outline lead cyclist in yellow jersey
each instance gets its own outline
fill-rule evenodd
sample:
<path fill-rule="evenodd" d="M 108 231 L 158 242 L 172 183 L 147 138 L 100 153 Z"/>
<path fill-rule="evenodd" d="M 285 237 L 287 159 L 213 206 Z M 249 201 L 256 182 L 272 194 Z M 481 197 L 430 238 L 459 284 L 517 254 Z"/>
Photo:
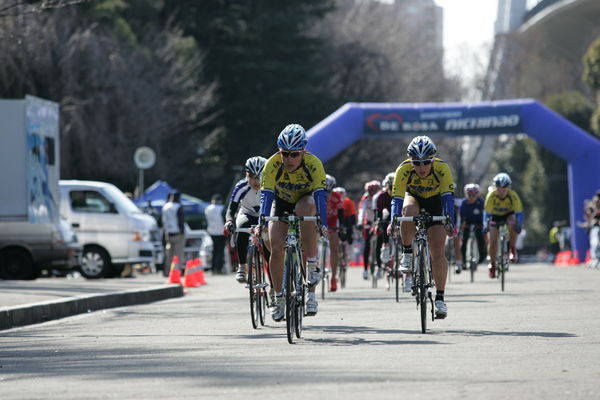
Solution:
<path fill-rule="evenodd" d="M 304 128 L 296 123 L 285 127 L 278 137 L 277 144 L 280 151 L 268 159 L 264 168 L 261 183 L 261 216 L 282 216 L 287 214 L 301 216 L 313 216 L 318 213 L 321 233 L 326 236 L 327 210 L 326 174 L 321 161 L 315 156 L 305 151 L 308 139 Z M 269 265 L 276 295 L 275 302 L 271 313 L 274 320 L 278 322 L 283 319 L 285 301 L 282 295 L 282 288 L 284 253 L 284 247 L 288 228 L 285 222 L 273 221 L 268 224 L 271 255 Z M 315 295 L 315 286 L 320 280 L 320 270 L 317 265 L 317 233 L 314 222 L 302 221 L 300 225 L 302 236 L 302 245 L 307 262 L 309 291 L 306 307 L 306 315 L 316 315 L 318 305 Z"/>
<path fill-rule="evenodd" d="M 428 237 L 432 266 L 432 270 L 436 288 L 435 307 L 436 318 L 445 318 L 447 314 L 447 307 L 444 301 L 444 293 L 448 270 L 448 264 L 444 250 L 446 236 L 454 236 L 456 232 L 454 217 L 454 182 L 450 168 L 445 162 L 438 158 L 434 158 L 436 147 L 428 136 L 418 136 L 413 139 L 406 150 L 410 158 L 402 162 L 396 171 L 392 191 L 392 222 L 395 216 L 417 216 L 423 208 L 432 216 L 446 215 L 450 217 L 452 222 L 445 226 L 440 222 L 432 222 L 428 229 Z M 416 230 L 414 222 L 402 222 L 400 227 L 403 250 L 403 254 L 400 269 L 405 273 L 409 274 L 412 270 L 412 243 Z"/>
<path fill-rule="evenodd" d="M 499 222 L 506 222 L 509 231 L 510 253 L 510 262 L 517 262 L 518 258 L 515 246 L 516 240 L 518 235 L 521 231 L 524 219 L 522 203 L 517 193 L 510 188 L 512 182 L 510 176 L 505 173 L 499 173 L 492 179 L 496 189 L 487 193 L 484 205 L 483 221 L 484 227 L 484 232 L 490 231 L 490 236 L 488 246 L 488 253 L 490 258 L 489 275 L 490 278 L 495 278 L 496 266 L 496 256 L 497 252 L 499 231 L 496 225 Z"/>

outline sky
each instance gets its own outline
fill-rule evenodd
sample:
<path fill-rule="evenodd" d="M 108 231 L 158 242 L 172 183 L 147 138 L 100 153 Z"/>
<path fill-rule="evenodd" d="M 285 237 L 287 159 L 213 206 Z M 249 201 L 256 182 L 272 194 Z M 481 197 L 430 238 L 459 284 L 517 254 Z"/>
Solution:
<path fill-rule="evenodd" d="M 491 47 L 494 35 L 494 25 L 496 18 L 497 6 L 498 0 L 435 0 L 435 3 L 444 9 L 444 45 L 449 61 L 453 59 L 466 49 L 473 52 L 480 52 L 485 46 Z"/>

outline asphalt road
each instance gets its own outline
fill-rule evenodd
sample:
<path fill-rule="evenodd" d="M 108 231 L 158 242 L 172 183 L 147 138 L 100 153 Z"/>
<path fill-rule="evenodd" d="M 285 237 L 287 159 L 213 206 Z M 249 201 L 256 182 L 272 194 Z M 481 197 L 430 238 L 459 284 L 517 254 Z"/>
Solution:
<path fill-rule="evenodd" d="M 229 276 L 210 277 L 208 285 L 190 290 L 186 296 L 155 303 L 94 312 L 47 323 L 0 331 L 0 392 L 2 399 L 172 399 L 223 398 L 230 399 L 304 397 L 343 399 L 427 398 L 432 399 L 590 399 L 598 397 L 600 384 L 600 308 L 596 289 L 600 271 L 577 267 L 558 268 L 544 264 L 526 264 L 510 267 L 506 292 L 501 293 L 499 282 L 488 279 L 481 270 L 474 284 L 469 283 L 467 274 L 453 277 L 447 288 L 448 319 L 431 323 L 427 334 L 420 333 L 419 315 L 412 298 L 406 293 L 398 305 L 393 299 L 393 292 L 370 288 L 370 283 L 362 280 L 358 268 L 351 269 L 348 287 L 321 300 L 319 315 L 306 318 L 303 339 L 293 346 L 287 343 L 284 324 L 271 322 L 257 331 L 251 328 L 246 292 Z"/>

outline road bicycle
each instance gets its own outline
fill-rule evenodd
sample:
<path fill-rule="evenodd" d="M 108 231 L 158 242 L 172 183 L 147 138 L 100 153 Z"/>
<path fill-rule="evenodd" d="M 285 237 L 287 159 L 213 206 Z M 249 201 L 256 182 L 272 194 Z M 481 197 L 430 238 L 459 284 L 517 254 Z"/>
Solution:
<path fill-rule="evenodd" d="M 347 259 L 347 255 L 346 242 L 341 240 L 340 241 L 339 246 L 338 269 L 338 281 L 341 288 L 345 288 L 346 284 L 346 275 L 348 262 Z"/>
<path fill-rule="evenodd" d="M 400 267 L 402 252 L 402 247 L 399 236 L 397 235 L 390 238 L 389 245 L 393 246 L 392 255 L 393 253 L 392 267 L 388 275 L 388 281 L 393 279 L 395 288 L 395 296 L 396 302 L 399 302 L 400 295 L 400 291 L 405 292 L 404 282 L 405 276 L 400 272 Z"/>
<path fill-rule="evenodd" d="M 318 245 L 321 263 L 320 263 L 322 271 L 323 271 L 321 281 L 321 297 L 324 301 L 325 295 L 328 290 L 328 285 L 330 277 L 330 273 L 331 269 L 327 268 L 328 263 L 327 261 L 330 250 L 329 246 L 329 242 L 326 238 L 320 237 Z"/>
<path fill-rule="evenodd" d="M 497 277 L 501 283 L 501 291 L 505 291 L 505 275 L 508 270 L 509 266 L 509 250 L 510 246 L 508 228 L 506 222 L 500 222 L 495 225 L 499 231 L 498 247 L 499 251 L 498 263 L 498 272 Z"/>
<path fill-rule="evenodd" d="M 305 314 L 305 307 L 308 287 L 300 243 L 301 243 L 301 235 L 299 223 L 302 221 L 317 221 L 317 216 L 308 216 L 304 217 L 292 215 L 285 215 L 287 216 L 264 217 L 264 221 L 279 221 L 288 223 L 288 229 L 284 253 L 284 266 L 282 287 L 285 298 L 285 314 L 287 335 L 288 343 L 294 344 L 294 337 L 301 338 L 303 318 Z"/>
<path fill-rule="evenodd" d="M 269 297 L 267 289 L 270 285 L 266 280 L 265 268 L 268 264 L 264 254 L 264 244 L 262 239 L 256 232 L 255 226 L 248 228 L 237 228 L 235 233 L 246 233 L 250 234 L 247 254 L 248 271 L 247 272 L 247 283 L 246 287 L 249 291 L 250 309 L 252 325 L 254 329 L 258 329 L 259 325 L 265 326 L 265 317 L 266 311 L 270 305 Z"/>
<path fill-rule="evenodd" d="M 464 228 L 469 230 L 469 233 L 467 241 L 465 257 L 465 262 L 470 271 L 470 282 L 473 283 L 474 279 L 475 272 L 479 261 L 479 257 L 478 244 L 476 234 L 476 228 L 481 228 L 473 224 L 470 224 Z"/>
<path fill-rule="evenodd" d="M 429 301 L 431 308 L 431 320 L 435 320 L 434 304 L 431 289 L 434 286 L 432 276 L 432 270 L 427 231 L 429 223 L 438 221 L 448 223 L 448 217 L 444 216 L 430 216 L 424 209 L 419 215 L 410 217 L 395 217 L 394 221 L 396 236 L 399 231 L 399 222 L 414 222 L 416 226 L 416 233 L 413 242 L 413 257 L 412 274 L 413 278 L 412 293 L 416 297 L 417 308 L 420 309 L 421 329 L 422 333 L 425 333 L 427 328 L 427 301 Z"/>

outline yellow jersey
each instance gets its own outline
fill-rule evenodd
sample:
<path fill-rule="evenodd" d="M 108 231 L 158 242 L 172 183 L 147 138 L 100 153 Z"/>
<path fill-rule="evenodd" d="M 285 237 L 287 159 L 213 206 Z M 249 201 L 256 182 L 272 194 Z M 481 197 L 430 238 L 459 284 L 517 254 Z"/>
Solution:
<path fill-rule="evenodd" d="M 278 152 L 267 160 L 262 173 L 261 184 L 261 190 L 266 190 L 273 191 L 275 196 L 287 202 L 295 204 L 302 196 L 309 194 L 318 189 L 324 189 L 326 186 L 326 176 L 324 168 L 321 161 L 315 156 L 309 153 L 304 154 L 300 167 L 293 172 L 287 171 L 283 165 L 282 157 Z"/>
<path fill-rule="evenodd" d="M 403 161 L 399 166 L 396 171 L 392 189 L 392 196 L 397 197 L 404 198 L 407 192 L 413 197 L 428 198 L 438 195 L 442 195 L 446 193 L 454 194 L 454 180 L 449 166 L 445 162 L 438 158 L 434 158 L 430 174 L 424 178 L 419 177 L 414 168 L 410 159 Z"/>
<path fill-rule="evenodd" d="M 501 199 L 497 194 L 496 190 L 488 193 L 485 200 L 484 207 L 484 211 L 492 215 L 503 216 L 512 212 L 516 213 L 523 212 L 522 203 L 517 193 L 510 189 L 509 189 L 505 198 Z"/>

